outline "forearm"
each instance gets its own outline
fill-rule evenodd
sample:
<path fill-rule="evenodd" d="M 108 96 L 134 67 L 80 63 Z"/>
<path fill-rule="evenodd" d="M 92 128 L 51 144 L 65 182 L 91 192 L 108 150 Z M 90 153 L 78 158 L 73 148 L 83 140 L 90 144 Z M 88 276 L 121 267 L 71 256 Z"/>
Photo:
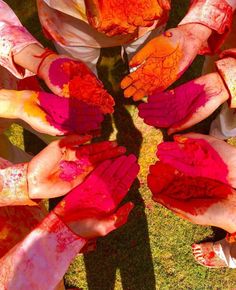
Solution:
<path fill-rule="evenodd" d="M 53 290 L 63 277 L 69 266 L 73 258 L 76 256 L 86 243 L 85 239 L 79 237 L 69 230 L 69 229 L 54 213 L 50 213 L 35 230 L 32 231 L 23 241 L 19 243 L 8 253 L 0 260 L 1 265 L 0 270 L 0 288 L 9 290 L 24 289 Z"/>
<path fill-rule="evenodd" d="M 224 0 L 193 0 L 190 7 L 189 11 L 179 24 L 180 26 L 192 23 L 193 24 L 200 24 L 211 29 L 212 33 L 205 43 L 204 42 L 201 49 L 199 52 L 200 54 L 209 53 L 215 53 L 220 48 L 229 32 L 231 28 L 233 14 L 235 7 L 236 0 L 232 0 L 228 1 Z M 200 30 L 196 36 L 200 36 L 201 32 Z"/>
<path fill-rule="evenodd" d="M 18 78 L 22 78 L 28 76 L 32 74 L 29 70 L 26 70 L 28 65 L 26 66 L 22 63 L 20 64 L 14 61 L 14 56 L 18 54 L 23 50 L 32 45 L 40 47 L 39 43 L 22 25 L 12 10 L 4 1 L 0 0 L 0 41 L 0 65 L 5 67 Z M 27 57 L 23 61 L 27 61 Z"/>
<path fill-rule="evenodd" d="M 37 44 L 32 44 L 26 47 L 22 50 L 14 55 L 14 62 L 20 66 L 30 71 L 35 74 L 36 74 L 40 63 L 42 59 L 38 56 L 45 54 L 44 53 L 46 50 L 44 48 Z"/>
<path fill-rule="evenodd" d="M 219 73 L 223 80 L 225 85 L 228 90 L 230 97 L 229 101 L 228 101 L 230 108 L 236 108 L 236 49 L 231 49 L 233 50 L 228 50 L 224 53 L 223 51 L 222 57 L 220 60 L 216 61 L 216 67 Z"/>
<path fill-rule="evenodd" d="M 19 164 L 8 167 L 4 169 L 0 169 L 0 206 L 21 205 L 35 205 L 36 203 L 29 198 L 27 178 L 27 170 L 28 164 L 26 163 L 21 163 L 23 164 Z"/>

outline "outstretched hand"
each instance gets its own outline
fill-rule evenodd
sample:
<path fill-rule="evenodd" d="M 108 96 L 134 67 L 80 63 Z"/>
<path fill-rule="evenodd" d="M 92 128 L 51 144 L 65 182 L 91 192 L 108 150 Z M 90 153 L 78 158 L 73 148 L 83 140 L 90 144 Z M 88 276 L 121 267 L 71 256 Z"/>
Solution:
<path fill-rule="evenodd" d="M 58 96 L 44 92 L 39 92 L 27 90 L 20 91 L 8 90 L 0 90 L 0 116 L 4 118 L 16 119 L 20 119 L 24 121 L 37 131 L 41 133 L 52 135 L 63 135 L 71 133 L 83 134 L 94 131 L 99 130 L 101 123 L 103 120 L 103 115 L 97 107 L 88 105 L 85 103 L 75 99 L 62 98 Z"/>
<path fill-rule="evenodd" d="M 169 134 L 186 129 L 198 123 L 206 118 L 218 108 L 223 103 L 229 98 L 229 94 L 221 78 L 218 73 L 211 73 L 191 81 L 169 91 L 154 94 L 148 97 L 148 102 L 139 105 L 139 116 L 144 119 L 144 122 L 152 126 L 164 128 L 169 128 L 168 131 Z"/>
<path fill-rule="evenodd" d="M 83 183 L 72 190 L 56 207 L 54 211 L 63 221 L 79 235 L 88 238 L 92 238 L 105 235 L 116 228 L 118 228 L 126 222 L 128 215 L 133 206 L 130 202 L 117 209 L 120 203 L 127 193 L 138 173 L 139 167 L 133 154 L 129 156 L 122 156 L 112 161 L 110 160 L 105 161 L 97 167 Z"/>
<path fill-rule="evenodd" d="M 73 97 L 90 105 L 97 106 L 104 114 L 113 112 L 114 100 L 108 92 L 104 89 L 102 84 L 93 73 L 83 62 L 61 55 L 51 54 L 45 58 L 40 67 L 38 71 L 38 75 L 44 80 L 50 90 L 55 94 L 64 97 L 69 98 Z"/>
<path fill-rule="evenodd" d="M 91 136 L 87 135 L 81 136 L 72 135 L 60 140 L 54 141 L 37 155 L 29 162 L 27 175 L 29 195 L 31 199 L 38 198 L 51 198 L 64 195 L 76 186 L 83 182 L 86 176 L 100 163 L 105 160 L 122 155 L 126 151 L 124 147 L 118 146 L 116 142 L 104 141 L 104 142 L 82 145 L 84 143 L 90 140 Z"/>
<path fill-rule="evenodd" d="M 154 93 L 163 91 L 179 78 L 190 65 L 198 53 L 204 41 L 210 36 L 211 30 L 203 25 L 197 24 L 187 24 L 182 26 L 168 30 L 161 35 L 155 38 L 145 45 L 130 61 L 130 67 L 136 70 L 124 78 L 121 83 L 121 86 L 124 90 L 124 94 L 127 98 L 132 97 L 136 101 L 141 99 L 145 96 L 148 96 Z"/>
<path fill-rule="evenodd" d="M 236 191 L 229 186 L 218 181 L 203 177 L 194 177 L 188 176 L 169 165 L 158 161 L 155 165 L 150 166 L 150 173 L 148 176 L 148 186 L 152 192 L 154 201 L 158 202 L 172 211 L 177 215 L 195 224 L 206 225 L 219 227 L 229 232 L 235 232 L 236 230 L 235 222 L 236 212 L 234 205 L 236 201 Z"/>
<path fill-rule="evenodd" d="M 234 146 L 230 145 L 223 141 L 211 136 L 193 133 L 182 135 L 176 135 L 174 138 L 174 142 L 163 142 L 158 146 L 157 155 L 160 160 L 161 161 L 174 167 L 187 175 L 196 177 L 199 176 L 217 180 L 236 188 L 236 149 Z"/>

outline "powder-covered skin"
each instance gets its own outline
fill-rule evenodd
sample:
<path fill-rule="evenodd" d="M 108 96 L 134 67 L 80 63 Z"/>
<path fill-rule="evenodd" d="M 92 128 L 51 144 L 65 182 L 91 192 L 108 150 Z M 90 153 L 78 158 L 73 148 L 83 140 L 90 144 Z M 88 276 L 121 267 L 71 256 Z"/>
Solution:
<path fill-rule="evenodd" d="M 84 182 L 72 190 L 66 196 L 56 208 L 55 211 L 64 222 L 74 221 L 86 218 L 101 218 L 113 213 L 124 197 L 136 177 L 139 170 L 139 167 L 136 162 L 136 158 L 132 155 L 128 156 L 123 156 L 115 159 L 113 162 L 108 160 L 100 164 L 90 175 Z"/>
<path fill-rule="evenodd" d="M 86 0 L 85 2 L 87 10 L 88 20 L 91 25 L 100 32 L 110 36 L 132 33 L 140 26 L 145 27 L 153 25 L 155 20 L 157 20 L 163 17 L 163 9 L 156 0 L 144 1 L 146 0 L 112 0 L 108 1 Z"/>
<path fill-rule="evenodd" d="M 68 97 L 74 97 L 88 104 L 99 107 L 99 108 L 104 114 L 113 112 L 114 100 L 103 87 L 103 85 L 96 77 L 87 67 L 84 63 L 78 61 L 74 61 L 68 58 L 59 58 L 52 62 L 49 69 L 49 77 L 51 84 L 57 86 L 61 89 L 63 96 Z"/>
<path fill-rule="evenodd" d="M 125 89 L 124 94 L 127 97 L 133 96 L 133 100 L 140 100 L 143 96 L 148 96 L 158 91 L 159 92 L 165 89 L 176 80 L 180 72 L 180 62 L 183 56 L 182 44 L 184 40 L 182 35 L 177 31 L 174 35 L 170 30 L 162 35 L 152 40 L 133 57 L 130 63 L 130 67 L 138 67 L 137 70 L 125 77 L 121 83 L 121 87 Z"/>
<path fill-rule="evenodd" d="M 85 168 L 88 168 L 91 164 L 88 159 L 88 158 L 79 159 L 81 160 L 72 161 L 68 161 L 64 160 L 60 162 L 60 166 L 61 172 L 59 176 L 62 180 L 70 182 L 71 181 L 75 179 L 84 172 Z"/>
<path fill-rule="evenodd" d="M 89 131 L 99 129 L 100 125 L 103 120 L 103 115 L 97 107 L 91 106 L 84 103 L 75 98 L 69 98 L 61 97 L 43 92 L 39 92 L 38 97 L 41 108 L 47 113 L 46 117 L 48 122 L 53 126 L 58 129 L 81 134 L 85 133 Z"/>
<path fill-rule="evenodd" d="M 168 91 L 154 94 L 148 98 L 148 102 L 144 103 L 139 106 L 139 116 L 144 119 L 145 123 L 157 127 L 161 127 L 165 128 L 172 127 L 174 124 L 179 126 L 184 123 L 201 107 L 206 103 L 210 96 L 205 94 L 204 87 L 205 86 L 194 83 L 194 80 L 172 90 Z"/>
<path fill-rule="evenodd" d="M 227 165 L 225 163 L 217 152 L 208 142 L 203 139 L 196 139 L 178 136 L 176 136 L 174 142 L 165 142 L 161 143 L 158 147 L 157 155 L 160 160 L 161 161 L 170 165 L 176 168 L 180 171 L 190 176 L 198 177 L 197 176 L 209 178 L 222 182 L 226 184 L 230 184 L 229 183 L 227 178 L 229 173 Z"/>
<path fill-rule="evenodd" d="M 182 172 L 171 166 L 162 162 L 158 162 L 154 165 L 150 166 L 150 173 L 147 178 L 148 186 L 152 192 L 154 200 L 170 208 L 176 208 L 193 215 L 203 214 L 211 205 L 218 202 L 223 199 L 227 198 L 228 195 L 232 193 L 231 187 L 215 180 L 203 177 L 196 177 L 188 176 Z"/>

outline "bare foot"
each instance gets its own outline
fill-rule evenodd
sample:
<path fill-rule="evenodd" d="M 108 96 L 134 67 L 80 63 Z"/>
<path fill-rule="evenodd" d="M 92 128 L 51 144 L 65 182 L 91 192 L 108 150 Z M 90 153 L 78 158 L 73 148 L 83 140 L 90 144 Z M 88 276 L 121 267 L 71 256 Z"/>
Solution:
<path fill-rule="evenodd" d="M 193 244 L 192 246 L 192 250 L 194 258 L 200 265 L 210 268 L 221 268 L 223 267 L 236 268 L 236 263 L 234 259 L 232 258 L 231 253 L 232 248 L 236 245 L 235 243 L 233 244 L 228 243 L 225 239 L 219 241 L 214 243 L 212 242 L 203 243 L 199 244 Z"/>

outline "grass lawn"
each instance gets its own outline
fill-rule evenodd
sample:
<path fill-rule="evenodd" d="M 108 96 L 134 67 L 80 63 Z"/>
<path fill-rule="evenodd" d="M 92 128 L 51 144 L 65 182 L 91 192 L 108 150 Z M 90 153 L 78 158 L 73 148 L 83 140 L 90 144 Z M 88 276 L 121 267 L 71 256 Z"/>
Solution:
<path fill-rule="evenodd" d="M 97 251 L 76 258 L 65 277 L 66 285 L 84 289 L 99 290 L 121 289 L 130 290 L 179 289 L 194 289 L 198 290 L 209 289 L 236 289 L 236 271 L 229 269 L 220 270 L 216 269 L 211 270 L 197 265 L 193 259 L 190 245 L 194 242 L 209 238 L 217 238 L 222 234 L 219 230 L 206 227 L 196 226 L 180 219 L 164 208 L 154 203 L 151 199 L 151 195 L 146 185 L 146 177 L 149 165 L 155 162 L 156 145 L 162 141 L 163 135 L 160 130 L 156 130 L 144 124 L 138 116 L 136 106 L 131 102 L 124 101 L 122 93 L 118 88 L 117 83 L 127 69 L 118 56 L 119 48 L 102 50 L 102 56 L 99 66 L 99 74 L 108 88 L 113 94 L 117 102 L 116 111 L 112 117 L 108 117 L 104 123 L 103 130 L 103 139 L 117 139 L 119 143 L 126 146 L 129 152 L 135 153 L 139 158 L 141 170 L 139 175 L 140 185 L 137 181 L 133 186 L 127 198 L 135 203 L 135 208 L 132 213 L 127 224 L 118 231 L 111 233 L 108 237 L 98 240 Z M 15 0 L 6 0 L 8 4 L 12 6 L 24 25 L 40 40 L 45 43 L 40 31 L 34 0 L 19 1 Z M 188 5 L 188 1 L 173 1 L 173 9 L 168 26 L 173 28 L 184 14 Z M 188 80 L 200 75 L 203 58 L 199 57 L 178 83 Z M 9 132 L 11 140 L 21 146 L 22 145 L 21 130 L 18 126 Z M 202 132 L 206 132 L 209 126 L 210 118 L 197 126 L 193 129 Z"/>

